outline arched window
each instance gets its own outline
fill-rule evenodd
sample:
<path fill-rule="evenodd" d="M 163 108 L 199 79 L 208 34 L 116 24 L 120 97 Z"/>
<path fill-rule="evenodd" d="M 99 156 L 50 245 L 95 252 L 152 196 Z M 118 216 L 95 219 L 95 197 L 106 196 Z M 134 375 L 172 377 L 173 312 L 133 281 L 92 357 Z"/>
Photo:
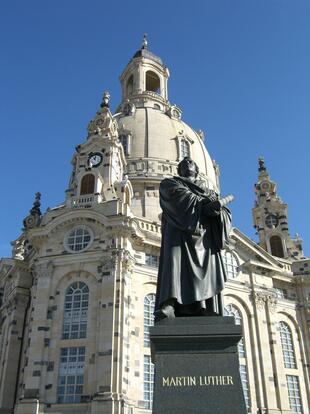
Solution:
<path fill-rule="evenodd" d="M 119 136 L 119 140 L 123 147 L 124 152 L 125 156 L 128 156 L 129 155 L 128 148 L 128 136 L 124 134 L 120 135 Z"/>
<path fill-rule="evenodd" d="M 155 294 L 149 294 L 145 296 L 144 301 L 144 344 L 145 348 L 150 346 L 149 331 L 150 326 L 154 326 L 154 316 L 155 298 Z"/>
<path fill-rule="evenodd" d="M 230 279 L 237 277 L 238 273 L 238 264 L 235 256 L 232 252 L 228 250 L 224 250 L 222 253 L 222 257 L 226 268 L 227 273 L 227 277 Z"/>
<path fill-rule="evenodd" d="M 283 355 L 284 364 L 285 368 L 291 368 L 295 369 L 296 367 L 296 361 L 294 349 L 293 344 L 292 333 L 290 327 L 284 322 L 280 322 L 279 325 L 280 336 Z"/>
<path fill-rule="evenodd" d="M 91 194 L 95 193 L 94 192 L 95 186 L 95 176 L 92 174 L 87 174 L 85 175 L 84 175 L 81 181 L 81 186 L 80 195 Z"/>
<path fill-rule="evenodd" d="M 160 80 L 157 74 L 151 71 L 147 71 L 146 74 L 146 91 L 150 91 L 158 93 L 160 93 Z"/>
<path fill-rule="evenodd" d="M 87 326 L 87 316 L 89 296 L 89 290 L 87 285 L 83 282 L 75 282 L 67 288 L 65 298 L 64 313 L 63 332 L 62 339 L 71 339 L 86 338 Z"/>
<path fill-rule="evenodd" d="M 235 324 L 237 325 L 241 325 L 242 327 L 242 318 L 239 311 L 236 307 L 231 304 L 228 305 L 224 307 L 224 316 L 233 316 L 235 320 Z M 238 351 L 239 357 L 244 358 L 245 358 L 246 354 L 245 350 L 244 339 L 242 338 L 239 343 L 238 346 Z"/>
<path fill-rule="evenodd" d="M 190 156 L 190 146 L 189 142 L 185 139 L 181 139 L 180 144 L 180 159 L 183 159 L 185 157 Z"/>
<path fill-rule="evenodd" d="M 126 88 L 127 96 L 131 95 L 133 92 L 133 75 L 131 75 L 128 80 L 127 83 Z"/>
<path fill-rule="evenodd" d="M 271 254 L 277 257 L 279 257 L 284 258 L 284 254 L 282 242 L 281 237 L 275 235 L 270 238 L 270 242 Z"/>

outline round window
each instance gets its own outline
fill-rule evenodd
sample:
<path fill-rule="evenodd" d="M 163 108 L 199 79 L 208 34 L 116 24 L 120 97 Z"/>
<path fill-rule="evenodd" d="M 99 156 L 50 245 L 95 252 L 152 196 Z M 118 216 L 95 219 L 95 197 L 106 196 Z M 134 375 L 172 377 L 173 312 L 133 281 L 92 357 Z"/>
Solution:
<path fill-rule="evenodd" d="M 84 226 L 80 226 L 75 228 L 66 236 L 65 243 L 65 247 L 72 252 L 79 252 L 85 250 L 91 244 L 92 240 L 92 233 L 90 229 Z"/>

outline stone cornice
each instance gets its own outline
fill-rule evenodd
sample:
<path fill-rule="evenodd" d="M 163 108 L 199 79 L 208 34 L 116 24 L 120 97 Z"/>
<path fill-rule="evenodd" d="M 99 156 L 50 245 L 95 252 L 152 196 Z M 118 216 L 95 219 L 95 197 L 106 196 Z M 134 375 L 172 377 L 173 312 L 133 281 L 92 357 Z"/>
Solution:
<path fill-rule="evenodd" d="M 69 224 L 79 223 L 87 221 L 89 219 L 94 223 L 98 224 L 104 227 L 109 224 L 107 217 L 93 209 L 75 208 L 76 209 L 69 210 L 67 209 L 63 211 L 63 214 L 55 218 L 43 226 L 29 231 L 28 236 L 30 240 L 37 239 L 42 239 L 47 238 L 49 234 L 53 234 L 60 229 L 63 228 Z"/>
<path fill-rule="evenodd" d="M 288 272 L 283 269 L 270 265 L 266 263 L 251 259 L 241 264 L 239 267 L 242 270 L 252 270 L 261 271 L 270 275 L 271 276 L 278 276 L 282 279 L 284 278 L 285 281 L 289 281 L 293 276 L 293 272 Z"/>
<path fill-rule="evenodd" d="M 283 264 L 272 256 L 261 247 L 250 239 L 245 235 L 237 228 L 233 228 L 232 235 L 231 233 L 231 238 L 235 241 L 236 245 L 238 245 L 244 249 L 250 252 L 258 259 L 257 263 L 264 263 L 268 266 L 273 269 L 282 272 L 284 267 Z M 286 271 L 289 275 L 291 273 Z"/>
<path fill-rule="evenodd" d="M 21 260 L 11 258 L 9 259 L 1 259 L 0 262 L 0 279 L 3 280 L 13 273 L 17 270 L 20 270 L 29 272 L 29 263 Z"/>
<path fill-rule="evenodd" d="M 138 245 L 144 245 L 151 244 L 157 247 L 160 247 L 161 241 L 161 226 L 159 222 L 152 222 L 152 221 L 136 217 L 131 219 L 131 227 L 133 231 L 131 234 L 131 236 L 135 241 Z"/>

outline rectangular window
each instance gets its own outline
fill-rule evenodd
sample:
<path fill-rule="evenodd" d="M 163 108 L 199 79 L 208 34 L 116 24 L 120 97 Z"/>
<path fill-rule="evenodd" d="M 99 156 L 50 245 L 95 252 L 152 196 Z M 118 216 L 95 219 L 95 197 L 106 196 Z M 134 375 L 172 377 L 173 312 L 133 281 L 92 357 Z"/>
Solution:
<path fill-rule="evenodd" d="M 288 299 L 288 293 L 286 289 L 280 288 L 275 288 L 276 294 L 279 299 Z"/>
<path fill-rule="evenodd" d="M 150 254 L 146 254 L 145 257 L 145 263 L 146 265 L 154 268 L 158 268 L 159 264 L 159 257 L 155 255 Z"/>
<path fill-rule="evenodd" d="M 154 365 L 151 361 L 151 356 L 149 355 L 144 355 L 144 408 L 150 410 L 152 409 L 153 395 L 154 373 Z"/>
<path fill-rule="evenodd" d="M 247 372 L 246 365 L 240 365 L 240 373 L 243 390 L 246 406 L 248 410 L 249 411 L 251 404 L 249 392 L 248 377 Z"/>
<path fill-rule="evenodd" d="M 129 155 L 128 146 L 128 138 L 127 136 L 122 134 L 122 135 L 119 136 L 119 140 L 123 147 L 124 152 L 125 156 L 128 156 Z"/>
<path fill-rule="evenodd" d="M 148 294 L 144 299 L 144 347 L 150 347 L 150 336 L 149 338 L 150 332 L 150 327 L 154 325 L 154 318 L 155 298 L 155 294 Z"/>
<path fill-rule="evenodd" d="M 61 348 L 59 370 L 57 394 L 57 399 L 58 403 L 79 403 L 81 400 L 81 396 L 83 393 L 84 371 L 85 361 L 85 347 L 70 347 L 68 348 Z"/>
<path fill-rule="evenodd" d="M 290 407 L 293 413 L 299 414 L 303 414 L 302 404 L 300 391 L 299 380 L 298 376 L 288 375 L 286 376 L 287 382 L 287 386 L 290 405 Z"/>
<path fill-rule="evenodd" d="M 238 346 L 238 354 L 240 358 L 245 358 L 246 356 L 244 340 L 244 338 L 243 338 L 239 341 Z"/>

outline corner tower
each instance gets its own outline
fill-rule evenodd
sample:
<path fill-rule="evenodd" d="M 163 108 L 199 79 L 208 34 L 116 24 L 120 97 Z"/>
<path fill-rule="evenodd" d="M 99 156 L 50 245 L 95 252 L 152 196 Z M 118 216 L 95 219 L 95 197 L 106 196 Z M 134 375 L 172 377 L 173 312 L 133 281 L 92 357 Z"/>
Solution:
<path fill-rule="evenodd" d="M 304 257 L 302 247 L 302 241 L 297 235 L 294 240 L 290 236 L 288 226 L 288 207 L 277 194 L 277 190 L 276 183 L 270 179 L 265 163 L 263 158 L 259 158 L 259 174 L 257 183 L 255 185 L 256 200 L 253 212 L 254 227 L 255 227 L 259 236 L 259 245 L 274 256 L 282 258 L 298 260 Z"/>

